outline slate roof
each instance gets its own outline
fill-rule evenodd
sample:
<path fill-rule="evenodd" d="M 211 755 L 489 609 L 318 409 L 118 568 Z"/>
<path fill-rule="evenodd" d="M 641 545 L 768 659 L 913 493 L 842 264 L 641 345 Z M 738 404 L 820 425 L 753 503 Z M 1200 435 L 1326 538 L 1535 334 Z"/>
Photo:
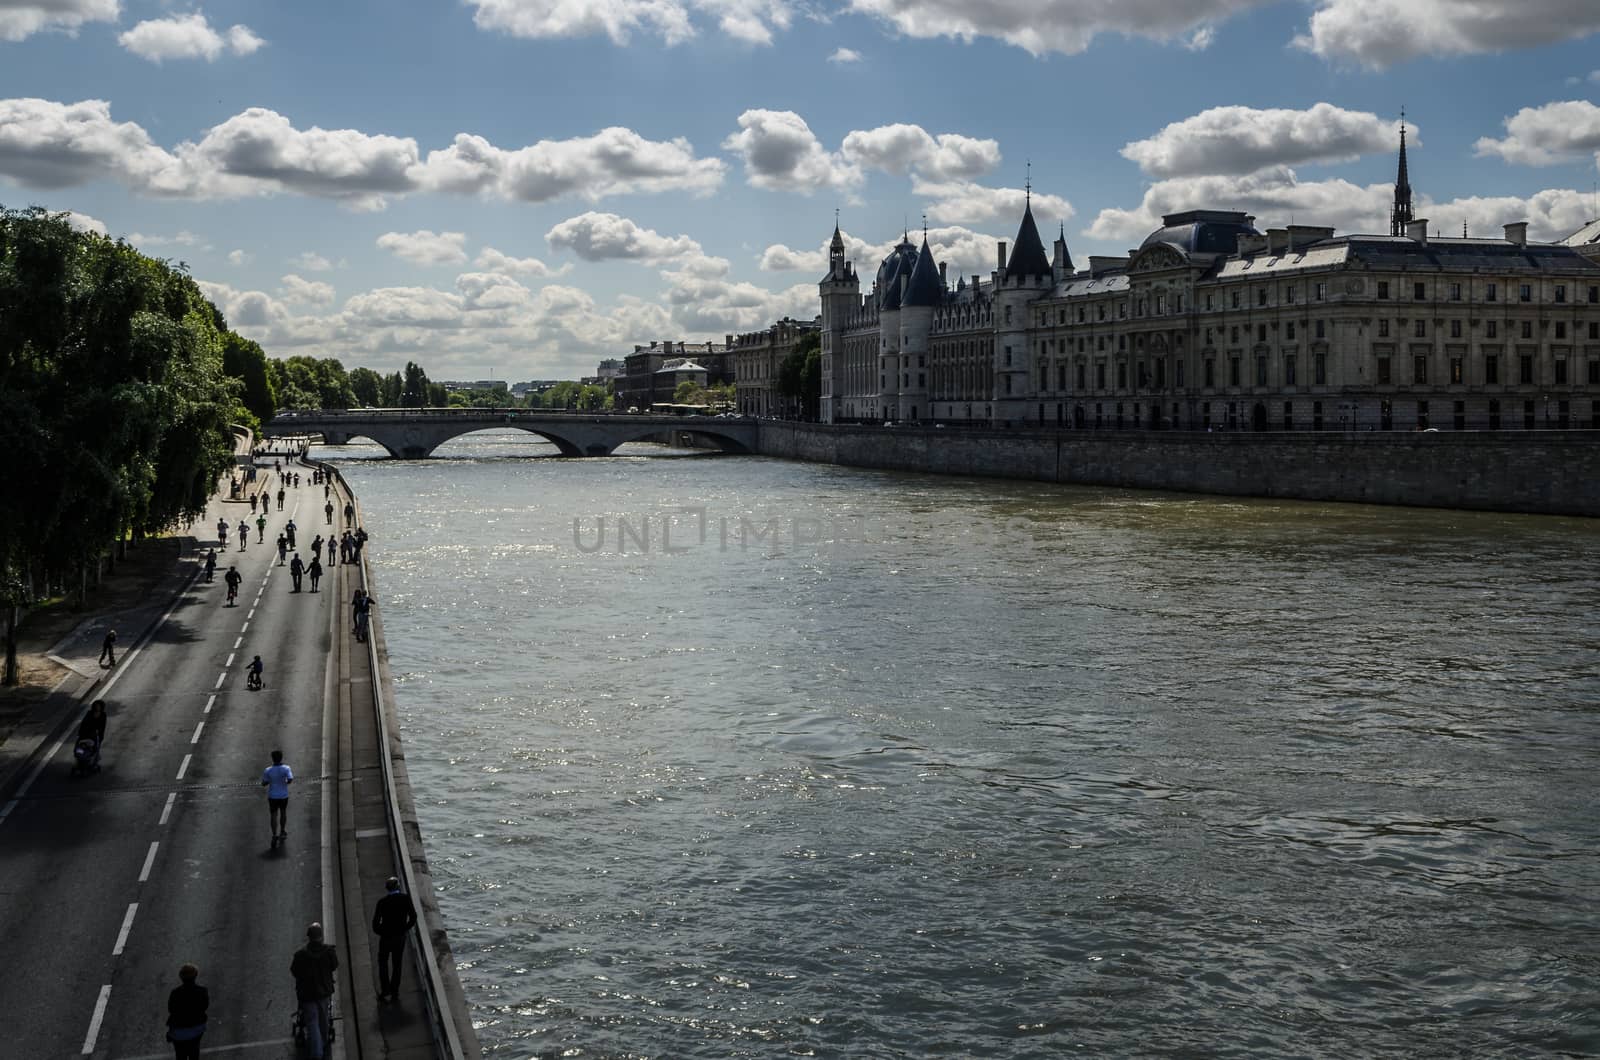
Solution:
<path fill-rule="evenodd" d="M 1029 277 L 1050 276 L 1052 271 L 1049 258 L 1046 253 L 1033 216 L 1030 202 L 1026 207 L 1005 272 L 1008 277 Z"/>

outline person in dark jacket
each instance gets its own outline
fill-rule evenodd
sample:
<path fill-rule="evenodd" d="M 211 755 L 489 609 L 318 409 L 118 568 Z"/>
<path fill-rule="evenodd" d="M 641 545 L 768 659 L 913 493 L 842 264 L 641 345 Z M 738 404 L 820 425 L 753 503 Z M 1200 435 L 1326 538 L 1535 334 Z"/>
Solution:
<path fill-rule="evenodd" d="M 405 944 L 410 932 L 416 926 L 417 918 L 414 905 L 409 895 L 402 891 L 398 877 L 389 877 L 386 886 L 387 893 L 376 905 L 372 923 L 372 931 L 379 936 L 379 999 L 398 1002 Z"/>
<path fill-rule="evenodd" d="M 290 969 L 295 981 L 296 995 L 306 1033 L 308 1053 L 315 1060 L 323 1060 L 331 1023 L 331 1002 L 335 987 L 334 973 L 339 966 L 335 948 L 323 943 L 323 929 L 321 923 L 311 923 L 307 929 L 307 944 L 294 954 Z"/>
<path fill-rule="evenodd" d="M 167 1039 L 174 1044 L 176 1060 L 197 1060 L 200 1055 L 200 1043 L 206 1027 L 209 998 L 207 989 L 196 984 L 198 969 L 194 964 L 185 964 L 179 969 L 180 985 L 170 992 L 168 1002 Z"/>
<path fill-rule="evenodd" d="M 93 702 L 89 711 L 80 724 L 78 732 L 78 740 L 93 739 L 97 747 L 103 743 L 107 720 L 106 705 L 103 699 L 98 699 Z"/>

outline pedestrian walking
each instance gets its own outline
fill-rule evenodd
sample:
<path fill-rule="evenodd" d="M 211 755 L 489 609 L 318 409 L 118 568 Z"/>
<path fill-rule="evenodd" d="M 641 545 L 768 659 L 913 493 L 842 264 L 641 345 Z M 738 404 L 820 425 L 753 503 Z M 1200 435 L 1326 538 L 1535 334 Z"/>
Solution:
<path fill-rule="evenodd" d="M 331 1004 L 335 986 L 334 974 L 339 966 L 335 947 L 324 944 L 322 925 L 314 922 L 307 927 L 307 944 L 293 955 L 290 970 L 295 982 L 296 996 L 305 1033 L 308 1053 L 314 1060 L 323 1060 L 331 1026 Z"/>
<path fill-rule="evenodd" d="M 256 524 L 258 531 L 258 543 L 264 540 L 264 532 L 266 521 L 265 514 L 257 516 Z"/>
<path fill-rule="evenodd" d="M 280 533 L 277 539 L 277 546 L 280 557 L 280 561 L 279 565 L 283 566 L 286 562 L 288 546 L 288 540 L 286 534 Z"/>
<path fill-rule="evenodd" d="M 282 512 L 285 498 L 285 490 L 280 486 L 277 492 L 276 498 L 277 500 L 277 510 Z"/>
<path fill-rule="evenodd" d="M 297 527 L 292 518 L 286 521 L 284 532 L 287 537 L 289 548 L 296 549 L 296 539 Z"/>
<path fill-rule="evenodd" d="M 349 523 L 353 522 L 354 514 L 353 502 L 347 502 L 344 507 L 343 512 L 345 522 Z"/>
<path fill-rule="evenodd" d="M 241 519 L 237 528 L 240 545 L 239 550 L 242 552 L 246 550 L 248 539 L 248 525 L 245 520 Z"/>
<path fill-rule="evenodd" d="M 176 1060 L 198 1060 L 200 1053 L 200 1042 L 206 1029 L 209 998 L 207 989 L 196 984 L 199 970 L 194 964 L 186 963 L 179 968 L 180 985 L 169 993 L 166 1039 L 174 1045 Z"/>
<path fill-rule="evenodd" d="M 257 503 L 257 499 L 255 495 L 251 495 L 249 499 L 250 509 L 254 515 Z"/>
<path fill-rule="evenodd" d="M 330 535 L 327 541 L 328 561 L 329 566 L 337 565 L 337 543 L 334 537 Z"/>
<path fill-rule="evenodd" d="M 286 838 L 286 824 L 289 790 L 294 778 L 291 767 L 284 763 L 282 750 L 275 750 L 271 752 L 272 764 L 264 770 L 261 779 L 261 785 L 267 788 L 269 807 L 269 823 L 272 829 L 273 847 Z"/>
<path fill-rule="evenodd" d="M 371 595 L 363 593 L 354 616 L 356 639 L 364 644 L 368 639 L 368 630 L 371 611 L 376 601 Z"/>
<path fill-rule="evenodd" d="M 115 647 L 117 636 L 115 629 L 109 629 L 103 640 L 99 663 L 103 667 L 114 668 L 116 664 Z"/>
<path fill-rule="evenodd" d="M 293 586 L 292 592 L 302 592 L 302 577 L 305 571 L 305 566 L 296 552 L 289 566 L 289 570 Z"/>
<path fill-rule="evenodd" d="M 313 552 L 312 558 L 305 571 L 309 575 L 311 583 L 311 593 L 318 593 L 318 585 L 323 572 L 322 566 L 316 552 Z"/>
<path fill-rule="evenodd" d="M 326 524 L 331 525 L 334 512 L 334 504 L 329 500 L 325 505 Z"/>
<path fill-rule="evenodd" d="M 398 1003 L 405 945 L 410 932 L 416 926 L 417 916 L 411 897 L 402 890 L 398 877 L 390 877 L 386 884 L 386 895 L 377 902 L 372 923 L 372 931 L 379 936 L 379 975 L 378 998 Z"/>

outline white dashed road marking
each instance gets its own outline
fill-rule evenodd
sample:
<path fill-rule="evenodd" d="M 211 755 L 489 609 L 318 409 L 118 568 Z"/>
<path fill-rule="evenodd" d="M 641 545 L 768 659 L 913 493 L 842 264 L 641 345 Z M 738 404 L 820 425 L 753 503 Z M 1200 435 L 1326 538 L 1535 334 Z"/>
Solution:
<path fill-rule="evenodd" d="M 192 758 L 192 754 L 184 756 L 175 779 L 179 780 L 183 779 L 188 768 Z"/>
<path fill-rule="evenodd" d="M 175 802 L 176 792 L 169 793 L 161 815 L 157 825 L 164 826 L 167 822 Z"/>
<path fill-rule="evenodd" d="M 125 947 L 138 907 L 138 903 L 130 903 L 113 949 L 112 956 L 117 956 L 121 955 Z"/>
<path fill-rule="evenodd" d="M 141 883 L 147 882 L 159 845 L 159 841 L 153 841 L 150 845 L 147 855 L 140 874 L 137 881 Z"/>
<path fill-rule="evenodd" d="M 88 1031 L 81 1052 L 85 1056 L 92 1055 L 97 1037 L 104 1017 L 111 989 L 111 984 L 105 984 L 101 988 Z"/>

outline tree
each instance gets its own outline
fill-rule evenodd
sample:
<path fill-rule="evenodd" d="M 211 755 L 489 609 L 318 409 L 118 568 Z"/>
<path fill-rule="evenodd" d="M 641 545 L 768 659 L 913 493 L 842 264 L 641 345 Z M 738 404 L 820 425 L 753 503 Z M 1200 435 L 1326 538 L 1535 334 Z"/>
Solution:
<path fill-rule="evenodd" d="M 268 370 L 267 358 L 258 343 L 226 330 L 223 334 L 223 371 L 242 382 L 242 403 L 256 419 L 257 425 L 267 423 L 277 411 L 277 399 Z"/>
<path fill-rule="evenodd" d="M 401 407 L 401 401 L 404 389 L 404 383 L 400 372 L 394 372 L 383 377 L 380 406 L 387 408 L 394 408 Z"/>
<path fill-rule="evenodd" d="M 778 376 L 778 392 L 789 399 L 791 408 L 797 410 L 802 419 L 816 420 L 820 407 L 821 379 L 820 334 L 813 331 L 802 336 L 780 364 Z"/>
<path fill-rule="evenodd" d="M 674 391 L 673 400 L 675 404 L 703 404 L 703 391 L 700 385 L 691 380 L 683 380 L 677 384 Z"/>
<path fill-rule="evenodd" d="M 408 361 L 405 367 L 402 388 L 398 405 L 405 407 L 421 407 L 428 404 L 429 398 L 428 392 L 429 380 L 423 369 L 414 362 Z"/>
<path fill-rule="evenodd" d="M 384 404 L 383 395 L 384 379 L 379 373 L 367 367 L 357 367 L 349 372 L 349 385 L 357 404 L 364 407 L 376 407 Z"/>

